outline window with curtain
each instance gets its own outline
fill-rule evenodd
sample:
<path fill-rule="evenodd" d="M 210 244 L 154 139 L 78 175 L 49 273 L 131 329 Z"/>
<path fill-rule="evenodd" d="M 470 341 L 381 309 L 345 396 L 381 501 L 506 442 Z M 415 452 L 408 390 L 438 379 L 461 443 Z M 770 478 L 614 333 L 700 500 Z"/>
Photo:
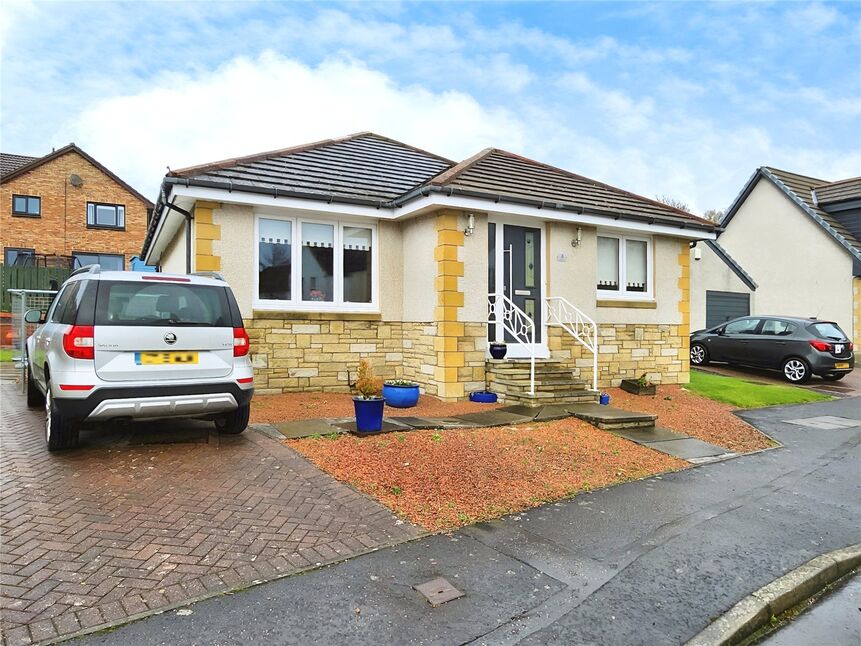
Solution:
<path fill-rule="evenodd" d="M 626 240 L 625 246 L 626 250 L 626 291 L 631 292 L 647 292 L 647 242 L 639 240 Z"/>
<path fill-rule="evenodd" d="M 285 300 L 290 300 L 292 289 L 292 249 L 291 245 L 292 235 L 292 222 L 288 221 L 260 218 L 258 226 L 258 260 L 259 294 L 260 299 Z"/>
<path fill-rule="evenodd" d="M 372 298 L 372 230 L 365 228 L 345 226 L 343 230 L 343 298 L 345 302 L 356 303 L 370 303 Z"/>
<path fill-rule="evenodd" d="M 619 239 L 600 236 L 598 238 L 598 249 L 597 286 L 599 290 L 612 291 L 619 291 Z"/>
<path fill-rule="evenodd" d="M 324 224 L 301 222 L 302 246 L 302 301 L 330 302 L 334 300 L 334 226 Z"/>
<path fill-rule="evenodd" d="M 645 296 L 651 293 L 650 276 L 651 253 L 649 240 L 604 234 L 597 237 L 597 293 L 609 296 Z"/>
<path fill-rule="evenodd" d="M 279 308 L 312 310 L 351 309 L 369 310 L 375 304 L 376 284 L 374 248 L 376 234 L 375 225 L 362 226 L 344 223 L 307 221 L 300 219 L 280 219 L 260 215 L 257 220 L 258 240 L 257 250 L 258 278 L 257 300 L 264 301 L 261 305 Z"/>

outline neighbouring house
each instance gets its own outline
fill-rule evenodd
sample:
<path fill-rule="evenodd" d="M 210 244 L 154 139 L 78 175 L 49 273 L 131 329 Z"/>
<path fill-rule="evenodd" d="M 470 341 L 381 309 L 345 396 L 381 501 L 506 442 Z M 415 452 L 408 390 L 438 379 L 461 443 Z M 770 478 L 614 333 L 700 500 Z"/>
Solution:
<path fill-rule="evenodd" d="M 41 157 L 32 157 L 4 153 L 0 154 L 0 241 L 3 251 L 3 266 L 80 266 L 97 263 L 109 269 L 128 269 L 131 258 L 138 253 L 147 229 L 148 215 L 154 205 L 140 193 L 76 145 L 70 144 Z"/>
<path fill-rule="evenodd" d="M 750 178 L 723 218 L 718 240 L 698 244 L 691 252 L 691 324 L 694 329 L 711 327 L 731 318 L 751 314 L 790 315 L 835 320 L 856 340 L 861 338 L 861 177 L 832 182 L 762 166 Z"/>
<path fill-rule="evenodd" d="M 371 357 L 380 375 L 416 380 L 427 393 L 456 400 L 489 384 L 511 400 L 549 400 L 570 389 L 572 374 L 589 385 L 607 386 L 644 373 L 663 383 L 685 383 L 689 374 L 689 246 L 692 240 L 714 239 L 715 224 L 658 202 L 499 149 L 487 149 L 460 163 L 370 132 L 173 171 L 165 177 L 140 257 L 167 272 L 218 271 L 232 286 L 251 337 L 257 392 L 348 389 L 360 357 Z M 508 353 L 504 361 L 488 360 L 488 341 L 506 341 Z M 529 375 L 533 360 L 539 361 L 534 383 Z"/>

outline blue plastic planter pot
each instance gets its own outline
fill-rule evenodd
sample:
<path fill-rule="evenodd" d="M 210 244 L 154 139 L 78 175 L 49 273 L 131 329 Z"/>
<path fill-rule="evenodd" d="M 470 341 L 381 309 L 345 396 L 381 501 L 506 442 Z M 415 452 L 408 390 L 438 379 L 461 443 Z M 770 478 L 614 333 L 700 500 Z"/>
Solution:
<path fill-rule="evenodd" d="M 384 384 L 383 389 L 383 397 L 387 405 L 396 408 L 408 408 L 416 406 L 419 399 L 420 393 L 418 385 L 409 386 L 403 385 L 394 385 Z"/>
<path fill-rule="evenodd" d="M 354 404 L 357 432 L 377 432 L 382 429 L 383 415 L 385 400 L 381 398 L 377 399 L 366 400 L 359 398 L 354 398 Z"/>
<path fill-rule="evenodd" d="M 493 359 L 499 360 L 503 359 L 506 355 L 507 351 L 507 345 L 500 343 L 491 343 L 489 346 L 489 352 Z"/>
<path fill-rule="evenodd" d="M 599 403 L 602 405 L 609 405 L 610 399 L 610 395 L 606 393 L 601 393 L 599 396 Z"/>
<path fill-rule="evenodd" d="M 474 391 L 469 394 L 469 400 L 478 403 L 496 403 L 498 399 L 497 394 L 492 392 L 486 391 Z"/>

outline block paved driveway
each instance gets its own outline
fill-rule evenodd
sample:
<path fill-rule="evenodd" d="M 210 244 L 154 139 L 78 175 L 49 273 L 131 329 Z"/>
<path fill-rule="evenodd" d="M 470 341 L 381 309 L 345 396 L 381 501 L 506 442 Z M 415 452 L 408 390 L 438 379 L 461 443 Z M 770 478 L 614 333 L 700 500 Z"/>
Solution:
<path fill-rule="evenodd" d="M 109 429 L 81 433 L 81 449 L 49 455 L 44 443 L 44 413 L 26 409 L 19 385 L 3 383 L 0 420 L 0 624 L 6 645 L 54 640 L 65 635 L 158 610 L 320 564 L 334 561 L 418 536 L 420 529 L 397 520 L 386 508 L 323 473 L 286 446 L 250 430 L 237 437 L 220 437 L 205 423 L 157 423 L 133 429 Z"/>

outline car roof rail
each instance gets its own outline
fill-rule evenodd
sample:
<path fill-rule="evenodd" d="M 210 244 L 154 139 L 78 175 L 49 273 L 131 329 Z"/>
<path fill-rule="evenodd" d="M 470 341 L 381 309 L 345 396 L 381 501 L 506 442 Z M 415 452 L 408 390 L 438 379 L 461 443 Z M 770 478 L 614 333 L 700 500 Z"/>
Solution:
<path fill-rule="evenodd" d="M 190 275 L 209 278 L 218 280 L 224 282 L 225 279 L 217 272 L 213 271 L 198 271 L 196 272 L 192 272 Z"/>
<path fill-rule="evenodd" d="M 89 273 L 100 274 L 100 264 L 91 264 L 79 268 L 75 270 L 70 274 L 70 278 L 77 275 L 85 273 Z"/>

